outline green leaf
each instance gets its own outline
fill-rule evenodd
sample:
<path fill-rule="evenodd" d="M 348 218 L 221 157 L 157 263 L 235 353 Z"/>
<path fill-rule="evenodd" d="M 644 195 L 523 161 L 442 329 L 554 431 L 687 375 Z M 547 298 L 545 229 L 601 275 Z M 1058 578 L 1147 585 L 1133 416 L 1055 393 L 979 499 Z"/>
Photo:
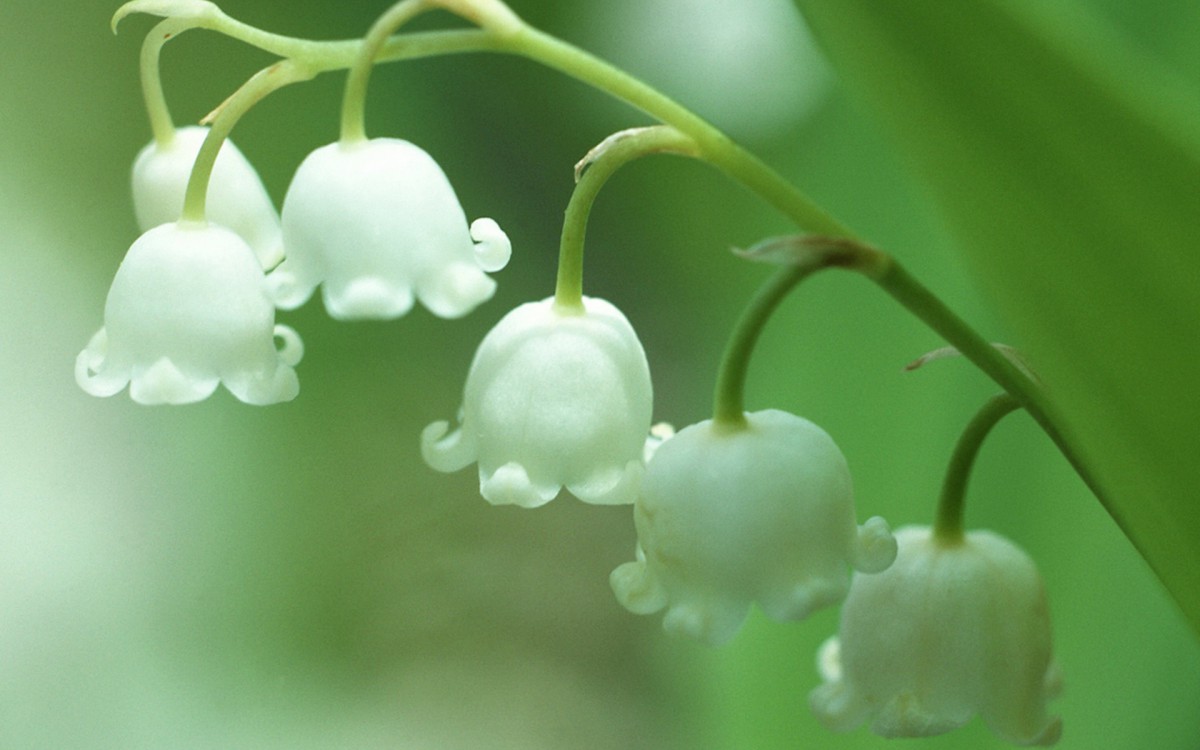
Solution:
<path fill-rule="evenodd" d="M 1195 628 L 1200 629 L 1200 386 L 1200 107 L 1179 81 L 1137 56 L 1095 21 L 1070 4 L 975 0 L 967 4 L 935 0 L 796 0 L 848 88 L 869 106 L 915 172 L 975 272 L 980 285 L 1019 337 L 1014 343 L 1029 354 L 1109 500 L 1108 509 L 1178 601 Z"/>

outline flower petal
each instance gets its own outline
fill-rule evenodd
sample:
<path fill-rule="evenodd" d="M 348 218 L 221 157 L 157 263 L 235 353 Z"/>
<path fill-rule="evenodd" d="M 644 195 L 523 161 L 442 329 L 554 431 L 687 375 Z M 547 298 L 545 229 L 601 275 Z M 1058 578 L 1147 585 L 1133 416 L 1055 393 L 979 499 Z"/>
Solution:
<path fill-rule="evenodd" d="M 102 328 L 92 337 L 87 346 L 77 357 L 75 371 L 77 385 L 91 396 L 108 397 L 120 392 L 129 382 L 130 374 L 127 369 L 105 368 L 108 347 L 106 330 Z"/>
<path fill-rule="evenodd" d="M 471 223 L 470 232 L 472 239 L 476 242 L 475 249 L 475 256 L 479 266 L 483 270 L 490 273 L 496 272 L 504 268 L 510 260 L 512 250 L 511 241 L 495 221 L 489 218 L 480 218 Z"/>
<path fill-rule="evenodd" d="M 534 508 L 546 504 L 556 497 L 561 488 L 559 485 L 537 484 L 531 481 L 524 467 L 513 461 L 498 468 L 490 477 L 480 472 L 480 491 L 482 496 L 494 505 L 503 505 L 510 504 L 525 508 Z"/>
<path fill-rule="evenodd" d="M 135 369 L 130 386 L 130 395 L 135 402 L 145 405 L 169 404 L 176 405 L 198 402 L 207 398 L 215 391 L 221 380 L 217 375 L 205 376 L 197 376 L 184 374 L 169 358 L 163 357 L 155 362 L 149 367 L 139 372 Z"/>

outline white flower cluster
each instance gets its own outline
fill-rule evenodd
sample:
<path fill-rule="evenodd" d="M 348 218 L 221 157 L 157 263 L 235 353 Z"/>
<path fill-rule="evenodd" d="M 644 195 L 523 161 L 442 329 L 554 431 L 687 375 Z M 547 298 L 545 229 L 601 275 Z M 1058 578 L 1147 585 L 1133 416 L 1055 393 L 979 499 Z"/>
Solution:
<path fill-rule="evenodd" d="M 652 386 L 646 354 L 626 316 L 604 299 L 584 297 L 575 305 L 552 298 L 519 305 L 483 338 L 467 375 L 457 427 L 434 421 L 421 434 L 422 456 L 433 469 L 449 472 L 477 464 L 480 492 L 487 502 L 533 508 L 549 502 L 565 490 L 587 503 L 632 505 L 638 540 L 634 560 L 616 567 L 609 580 L 618 602 L 635 614 L 663 613 L 663 628 L 716 646 L 733 638 L 755 603 L 775 621 L 795 621 L 845 600 L 839 634 L 822 648 L 819 663 L 824 682 L 809 698 L 816 715 L 835 732 L 867 722 L 884 737 L 945 733 L 979 714 L 998 735 L 1020 744 L 1053 744 L 1062 724 L 1045 711 L 1059 684 L 1041 581 L 1031 560 L 1012 543 L 986 531 L 948 540 L 916 526 L 893 533 L 879 516 L 858 526 L 849 467 L 830 435 L 809 421 L 777 409 L 749 413 L 738 422 L 706 420 L 675 433 L 652 425 Z M 145 404 L 184 404 L 206 399 L 221 383 L 242 402 L 267 405 L 296 398 L 302 345 L 294 330 L 275 323 L 275 312 L 304 304 L 320 285 L 328 314 L 342 320 L 398 318 L 418 301 L 440 318 L 460 318 L 491 297 L 497 285 L 487 274 L 504 268 L 512 252 L 508 238 L 490 218 L 469 223 L 447 178 L 431 157 L 412 143 L 389 138 L 334 143 L 315 150 L 300 164 L 278 215 L 254 169 L 232 143 L 224 142 L 212 171 L 205 222 L 182 218 L 188 179 L 208 130 L 188 127 L 137 155 L 132 189 L 141 234 L 119 266 L 107 299 L 103 324 L 75 362 L 78 384 L 91 395 L 112 396 L 128 386 L 133 400 Z"/>
<path fill-rule="evenodd" d="M 303 161 L 288 192 L 281 220 L 253 167 L 230 142 L 223 143 L 213 168 L 207 198 L 207 222 L 181 219 L 189 174 L 209 130 L 191 126 L 177 130 L 170 142 L 149 144 L 136 158 L 132 178 L 135 212 L 143 235 L 133 244 L 117 271 L 105 308 L 105 324 L 76 359 L 76 379 L 91 395 L 111 396 L 129 385 L 132 399 L 143 404 L 185 404 L 209 397 L 221 382 L 238 399 L 255 405 L 293 400 L 300 388 L 293 368 L 303 355 L 300 339 L 292 329 L 274 323 L 275 308 L 297 308 L 322 283 L 328 313 L 339 319 L 391 319 L 408 312 L 416 296 L 433 314 L 449 318 L 462 316 L 493 295 L 495 284 L 484 272 L 502 269 L 512 252 L 508 239 L 493 220 L 481 219 L 469 226 L 446 176 L 430 156 L 410 143 L 389 138 L 320 148 Z"/>

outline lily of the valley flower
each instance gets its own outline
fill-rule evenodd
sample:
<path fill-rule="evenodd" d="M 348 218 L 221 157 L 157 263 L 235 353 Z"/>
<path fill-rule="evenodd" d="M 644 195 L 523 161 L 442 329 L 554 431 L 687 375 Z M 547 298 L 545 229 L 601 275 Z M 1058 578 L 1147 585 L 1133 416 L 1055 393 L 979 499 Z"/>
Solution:
<path fill-rule="evenodd" d="M 1051 745 L 1061 736 L 1061 719 L 1047 715 L 1046 703 L 1061 690 L 1061 676 L 1052 658 L 1050 626 L 1042 581 L 1032 560 L 1011 542 L 989 531 L 969 532 L 961 541 L 950 543 L 937 539 L 928 527 L 905 527 L 896 532 L 900 552 L 893 566 L 877 576 L 855 576 L 842 612 L 840 632 L 823 646 L 817 662 L 825 682 L 810 695 L 810 704 L 821 721 L 834 731 L 847 731 L 870 719 L 872 731 L 886 737 L 930 736 L 958 728 L 978 713 L 998 736 L 1020 745 Z"/>
<path fill-rule="evenodd" d="M 620 603 L 635 614 L 650 614 L 665 607 L 664 628 L 717 646 L 733 637 L 745 618 L 751 603 L 757 601 L 769 617 L 778 621 L 803 619 L 816 609 L 841 601 L 849 585 L 848 563 L 863 572 L 877 572 L 891 564 L 897 548 L 885 522 L 877 517 L 856 528 L 851 478 L 845 459 L 829 435 L 811 422 L 783 411 L 767 410 L 746 415 L 747 426 L 735 428 L 706 421 L 685 428 L 658 446 L 647 466 L 634 511 L 639 540 L 638 559 L 614 569 L 610 582 Z"/>
<path fill-rule="evenodd" d="M 522 305 L 507 314 L 485 337 L 475 356 L 467 378 L 458 431 L 448 435 L 448 422 L 433 422 L 422 433 L 422 453 L 429 466 L 441 471 L 454 471 L 478 461 L 481 495 L 492 503 L 536 507 L 552 500 L 564 486 L 579 499 L 594 504 L 632 503 L 643 468 L 642 454 L 651 418 L 652 393 L 648 365 L 642 346 L 624 315 L 606 300 L 584 297 L 582 311 L 559 309 L 552 298 Z"/>
<path fill-rule="evenodd" d="M 143 234 L 131 247 L 116 274 L 105 306 L 105 324 L 76 359 L 76 379 L 82 389 L 95 396 L 112 396 L 129 384 L 132 399 L 143 404 L 184 404 L 208 398 L 220 382 L 239 399 L 250 404 L 268 404 L 294 399 L 299 388 L 294 368 L 302 354 L 301 341 L 291 328 L 274 324 L 275 309 L 267 294 L 263 271 L 251 248 L 234 232 L 213 224 L 181 222 L 161 225 Z M 276 350 L 275 339 L 282 341 L 282 350 Z"/>
<path fill-rule="evenodd" d="M 380 138 L 367 141 L 330 144 L 311 153 L 297 170 L 285 199 L 282 216 L 286 260 L 268 277 L 277 306 L 287 310 L 300 306 L 321 283 L 328 314 L 339 319 L 392 319 L 406 314 L 417 297 L 434 314 L 447 319 L 463 316 L 491 297 L 497 284 L 486 274 L 504 268 L 512 252 L 508 238 L 492 219 L 478 219 L 468 228 L 466 217 L 444 172 L 424 150 L 404 140 Z"/>
<path fill-rule="evenodd" d="M 207 216 L 214 223 L 229 228 L 243 238 L 254 251 L 264 269 L 273 268 L 284 256 L 279 216 L 256 171 L 236 146 L 226 139 L 221 146 L 210 180 L 207 199 Z M 140 230 L 145 232 L 159 225 L 177 221 L 181 216 L 187 184 L 197 155 L 209 131 L 207 127 L 191 126 L 177 129 L 170 144 L 149 143 L 137 156 L 132 173 L 134 208 Z"/>

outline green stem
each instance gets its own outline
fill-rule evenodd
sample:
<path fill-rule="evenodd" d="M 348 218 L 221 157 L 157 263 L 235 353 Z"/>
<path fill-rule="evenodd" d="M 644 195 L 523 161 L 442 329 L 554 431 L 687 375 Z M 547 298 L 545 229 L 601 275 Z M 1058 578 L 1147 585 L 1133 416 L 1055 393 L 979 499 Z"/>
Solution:
<path fill-rule="evenodd" d="M 417 16 L 434 8 L 427 0 L 401 0 L 387 11 L 374 23 L 363 41 L 357 57 L 348 75 L 342 107 L 340 139 L 342 143 L 352 143 L 365 141 L 365 109 L 367 86 L 376 58 L 390 35 L 396 30 Z"/>
<path fill-rule="evenodd" d="M 202 222 L 206 220 L 206 197 L 213 168 L 221 147 L 238 120 L 254 105 L 269 94 L 287 85 L 313 78 L 314 72 L 306 66 L 294 60 L 284 60 L 262 70 L 253 76 L 215 111 L 210 129 L 199 151 L 187 184 L 181 220 L 186 221 Z"/>
<path fill-rule="evenodd" d="M 890 255 L 887 263 L 868 275 L 874 282 L 914 315 L 941 336 L 1021 404 L 1043 429 L 1084 482 L 1120 524 L 1122 519 L 1079 453 L 1059 425 L 1061 421 L 1042 388 L 997 348 L 981 336 L 929 290 L 903 269 Z"/>
<path fill-rule="evenodd" d="M 718 371 L 713 403 L 713 425 L 720 429 L 738 430 L 746 427 L 744 396 L 749 364 L 753 350 L 767 322 L 787 294 L 802 281 L 818 271 L 835 267 L 852 268 L 868 274 L 886 260 L 886 256 L 870 247 L 844 239 L 811 236 L 800 238 L 784 238 L 769 241 L 745 253 L 748 257 L 765 259 L 784 265 L 762 285 L 745 308 L 734 328 L 724 351 Z"/>
<path fill-rule="evenodd" d="M 601 188 L 618 169 L 632 161 L 652 153 L 672 153 L 693 157 L 699 155 L 694 141 L 671 127 L 658 126 L 622 131 L 611 136 L 591 151 L 575 168 L 579 177 L 565 213 L 561 238 L 555 296 L 555 307 L 564 312 L 583 312 L 582 289 L 584 240 L 590 211 Z"/>
<path fill-rule="evenodd" d="M 982 444 L 994 426 L 1006 415 L 1020 408 L 1020 403 L 1009 394 L 1003 393 L 990 398 L 968 424 L 956 445 L 948 466 L 941 490 L 933 532 L 935 540 L 942 545 L 949 546 L 961 544 L 964 537 L 964 515 L 965 495 L 970 473 Z"/>
<path fill-rule="evenodd" d="M 524 27 L 504 39 L 503 51 L 525 57 L 570 76 L 619 99 L 687 135 L 697 144 L 701 158 L 721 169 L 789 217 L 805 230 L 824 235 L 851 236 L 850 231 L 761 161 L 729 139 L 725 134 L 686 108 L 634 77 L 583 50 L 529 26 Z"/>
<path fill-rule="evenodd" d="M 166 101 L 161 79 L 160 66 L 161 50 L 166 41 L 189 28 L 188 24 L 172 19 L 166 19 L 157 24 L 144 39 L 140 55 L 140 77 L 143 96 L 155 142 L 161 147 L 169 146 L 175 137 L 175 127 Z"/>

